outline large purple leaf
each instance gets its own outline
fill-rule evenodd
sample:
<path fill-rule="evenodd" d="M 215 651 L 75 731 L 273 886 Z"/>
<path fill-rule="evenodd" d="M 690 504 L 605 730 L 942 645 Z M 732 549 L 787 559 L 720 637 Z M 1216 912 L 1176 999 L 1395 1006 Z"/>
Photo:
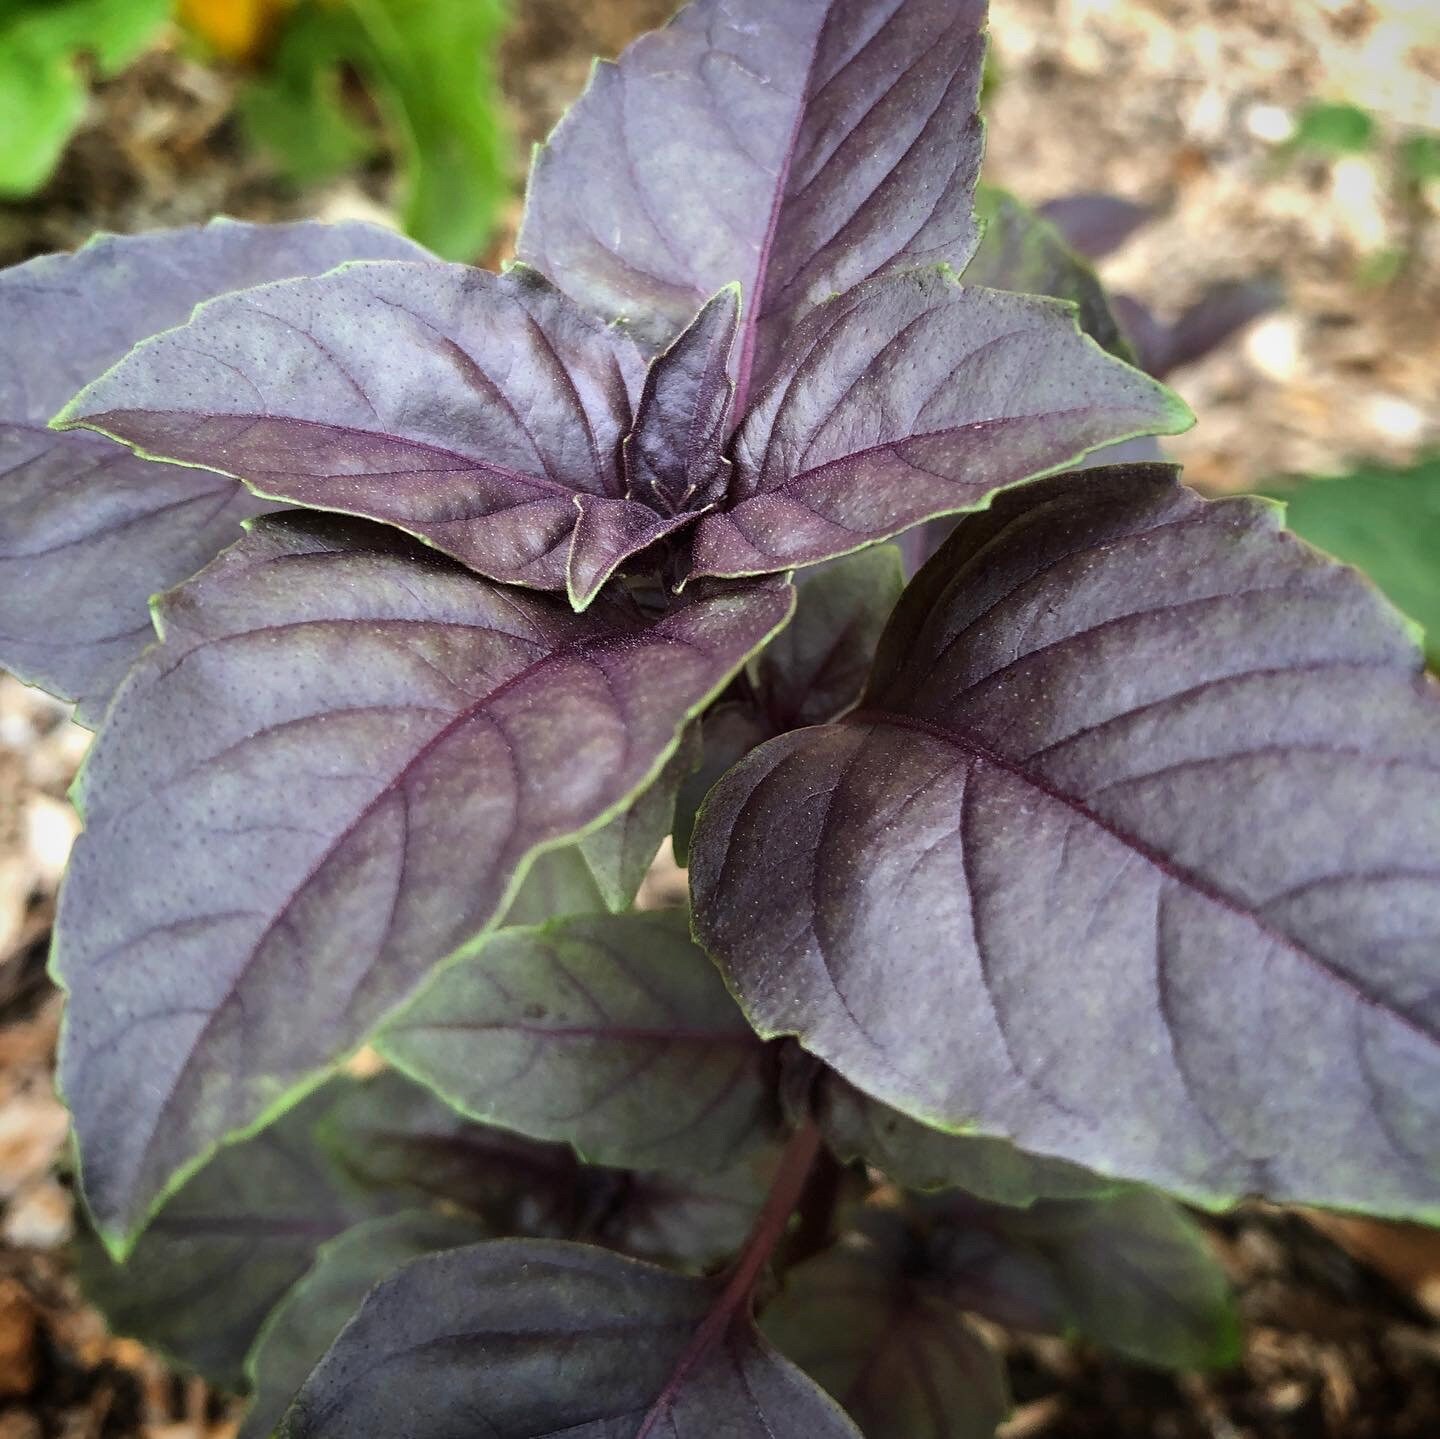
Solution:
<path fill-rule="evenodd" d="M 640 353 L 622 333 L 583 314 L 534 272 L 519 266 L 501 277 L 461 265 L 355 264 L 324 276 L 260 287 L 203 305 L 187 325 L 149 340 L 75 399 L 57 422 L 100 430 L 151 454 L 232 474 L 268 498 L 380 520 L 406 530 L 492 579 L 544 589 L 563 589 L 579 497 L 621 497 L 620 448 L 643 371 Z"/>
<path fill-rule="evenodd" d="M 420 259 L 426 252 L 404 238 L 371 225 L 302 223 L 267 227 L 216 221 L 203 228 L 167 231 L 136 237 L 101 236 L 73 255 L 45 256 L 0 274 L 0 325 L 7 339 L 0 357 L 0 661 L 27 681 L 78 703 L 77 718 L 93 725 L 131 661 L 154 636 L 146 606 L 147 597 L 193 574 L 239 535 L 239 521 L 268 508 L 227 477 L 147 463 L 93 434 L 55 434 L 46 424 L 64 403 L 142 340 L 187 318 L 194 304 L 225 292 L 287 277 L 320 273 L 348 259 Z"/>
<path fill-rule="evenodd" d="M 552 1439 L 769 1439 L 779 1434 L 810 1439 L 858 1439 L 858 1433 L 829 1399 L 760 1340 L 746 1318 L 727 1325 L 690 1365 L 682 1364 L 697 1331 L 720 1296 L 716 1281 L 689 1278 L 581 1245 L 499 1240 L 420 1259 L 375 1289 L 305 1385 L 277 1433 L 285 1439 L 471 1439 L 480 1434 Z"/>
<path fill-rule="evenodd" d="M 1440 708 L 1410 630 L 1369 584 L 1283 533 L 1276 506 L 1249 500 L 1199 501 L 1164 467 L 1135 465 L 1023 487 L 969 519 L 913 582 L 891 621 L 863 707 L 837 725 L 782 736 L 749 755 L 709 796 L 690 857 L 698 930 L 762 1035 L 792 1034 L 871 1095 L 937 1126 L 1009 1137 L 1027 1149 L 1218 1203 L 1248 1192 L 1400 1215 L 1440 1215 L 1440 984 Z"/>
<path fill-rule="evenodd" d="M 745 305 L 736 357 L 738 405 L 768 373 L 791 325 L 815 304 L 891 267 L 941 261 L 962 267 L 978 240 L 971 202 L 983 144 L 976 107 L 983 59 L 984 0 L 695 0 L 670 25 L 635 42 L 615 64 L 598 64 L 587 90 L 536 156 L 518 251 L 583 305 L 605 315 L 623 315 L 655 346 L 669 340 L 722 285 L 739 282 Z"/>
<path fill-rule="evenodd" d="M 867 1439 L 990 1439 L 1011 1406 L 1003 1361 L 948 1297 L 908 1272 L 902 1256 L 879 1245 L 854 1244 L 831 1249 L 787 1273 L 783 1291 L 763 1312 L 764 1335 L 843 1406 Z"/>
<path fill-rule="evenodd" d="M 592 1163 L 632 1167 L 716 1170 L 776 1133 L 779 1119 L 772 1056 L 750 1028 L 711 963 L 690 938 L 688 912 L 579 915 L 547 926 L 501 930 L 473 954 L 446 968 L 383 1029 L 377 1042 L 384 1055 L 468 1116 L 541 1138 L 568 1141 Z"/>
<path fill-rule="evenodd" d="M 962 286 L 947 272 L 934 268 L 871 282 L 815 311 L 790 338 L 781 370 L 756 401 L 737 435 L 732 506 L 700 520 L 694 540 L 693 574 L 739 576 L 810 564 L 889 537 L 932 517 L 977 508 L 999 489 L 1067 465 L 1095 447 L 1141 434 L 1178 432 L 1192 421 L 1185 404 L 1158 383 L 1110 356 L 1077 328 L 1074 308 L 1053 300 Z"/>
<path fill-rule="evenodd" d="M 122 1246 L 163 1193 L 229 1134 L 254 1126 L 333 1065 L 420 984 L 437 960 L 476 937 L 503 911 L 532 857 L 608 821 L 665 765 L 690 717 L 788 616 L 794 596 L 786 585 L 719 588 L 649 626 L 620 598 L 578 617 L 562 599 L 497 588 L 378 526 L 313 517 L 263 520 L 192 583 L 167 597 L 159 613 L 166 642 L 152 649 L 123 686 L 78 787 L 86 821 L 62 896 L 54 965 L 70 996 L 60 1075 L 80 1133 L 85 1191 L 107 1239 Z"/>

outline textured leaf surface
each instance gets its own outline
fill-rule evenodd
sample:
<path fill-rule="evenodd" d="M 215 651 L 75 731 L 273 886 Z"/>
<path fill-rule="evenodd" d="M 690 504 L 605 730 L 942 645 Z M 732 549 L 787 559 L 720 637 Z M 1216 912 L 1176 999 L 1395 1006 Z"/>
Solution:
<path fill-rule="evenodd" d="M 905 584 L 902 558 L 896 546 L 876 546 L 797 575 L 797 608 L 793 620 L 752 663 L 759 700 L 776 731 L 826 722 L 852 706 L 861 696 L 878 640 Z"/>
<path fill-rule="evenodd" d="M 958 1188 L 994 1204 L 1025 1207 L 1042 1198 L 1088 1197 L 1114 1190 L 1114 1182 L 1066 1162 L 1028 1154 L 1007 1140 L 980 1135 L 949 1134 L 921 1123 L 861 1093 L 837 1075 L 827 1075 L 820 1092 L 819 1115 L 826 1141 L 843 1162 L 865 1161 L 904 1187 L 922 1191 Z"/>
<path fill-rule="evenodd" d="M 1224 1272 L 1197 1225 L 1173 1202 L 1160 1195 L 1137 1190 L 1095 1201 L 1046 1201 L 1022 1211 L 956 1201 L 930 1239 L 929 1258 L 937 1284 L 955 1303 L 1006 1323 L 1081 1334 L 1134 1360 L 1182 1370 L 1228 1364 L 1239 1356 L 1240 1321 Z"/>
<path fill-rule="evenodd" d="M 977 507 L 998 489 L 1063 466 L 1101 445 L 1141 434 L 1178 432 L 1191 422 L 1186 406 L 1162 386 L 1105 353 L 1076 329 L 1073 309 L 1050 300 L 962 286 L 940 268 L 874 281 L 816 310 L 789 338 L 783 365 L 745 418 L 735 445 L 735 501 L 725 513 L 703 517 L 695 533 L 693 573 L 727 575 L 768 572 L 844 554 L 933 517 Z"/>
<path fill-rule="evenodd" d="M 1432 666 L 1440 656 L 1440 455 L 1435 455 L 1406 470 L 1367 468 L 1336 478 L 1316 478 L 1295 489 L 1274 492 L 1286 501 L 1286 524 L 1316 546 L 1361 569 L 1406 613 L 1423 625 Z"/>
<path fill-rule="evenodd" d="M 423 265 L 353 265 L 320 277 L 258 288 L 208 303 L 185 325 L 143 345 L 74 400 L 61 419 L 110 433 L 151 454 L 236 475 L 263 496 L 393 523 L 493 579 L 547 589 L 563 588 L 578 495 L 620 497 L 619 449 L 642 370 L 639 353 L 625 336 L 584 315 L 532 271 L 520 266 L 503 275 L 434 262 Z"/>
<path fill-rule="evenodd" d="M 477 936 L 503 911 L 532 855 L 611 819 L 673 754 L 685 723 L 787 616 L 794 597 L 785 585 L 716 591 L 647 628 L 619 602 L 577 617 L 562 600 L 497 588 L 374 526 L 317 518 L 263 521 L 192 584 L 168 596 L 160 615 L 167 637 L 129 678 L 79 787 L 87 824 L 71 862 L 58 927 L 56 971 L 70 992 L 61 1076 L 79 1131 L 87 1196 L 109 1238 L 133 1234 L 159 1196 L 224 1137 L 255 1124 L 339 1059 L 416 989 L 437 961 Z"/>
<path fill-rule="evenodd" d="M 588 88 L 536 157 L 518 251 L 580 303 L 604 315 L 626 315 L 653 344 L 665 343 L 722 286 L 739 281 L 746 304 L 735 359 L 739 405 L 773 364 L 790 326 L 814 304 L 894 265 L 943 261 L 962 267 L 977 239 L 971 200 L 983 145 L 976 106 L 983 56 L 984 4 L 972 0 L 695 0 L 666 28 L 638 39 L 615 64 L 597 65 Z"/>
<path fill-rule="evenodd" d="M 314 1265 L 272 1314 L 246 1363 L 253 1395 L 239 1432 L 239 1439 L 269 1439 L 304 1382 L 372 1288 L 407 1263 L 428 1254 L 472 1244 L 485 1237 L 475 1222 L 421 1211 L 410 1211 L 356 1226 L 322 1247 Z"/>
<path fill-rule="evenodd" d="M 1011 1406 L 1003 1362 L 953 1303 L 912 1283 L 892 1257 L 875 1247 L 837 1248 L 805 1262 L 786 1275 L 784 1291 L 762 1314 L 762 1330 L 775 1346 L 839 1401 L 867 1439 L 990 1439 Z"/>
<path fill-rule="evenodd" d="M 687 911 L 575 917 L 540 928 L 501 931 L 470 956 L 446 969 L 384 1029 L 377 1043 L 385 1055 L 469 1116 L 545 1139 L 568 1141 L 590 1162 L 626 1167 L 718 1169 L 775 1132 L 778 1116 L 769 1054 L 729 995 L 716 969 L 690 939 Z"/>
<path fill-rule="evenodd" d="M 79 703 L 79 719 L 94 724 L 131 661 L 155 637 L 146 606 L 148 596 L 193 574 L 240 535 L 239 521 L 268 507 L 225 476 L 145 462 L 101 437 L 83 433 L 57 434 L 45 426 L 75 392 L 125 355 L 134 344 L 187 318 L 194 304 L 233 289 L 326 270 L 348 259 L 418 259 L 425 253 L 401 236 L 364 224 L 252 226 L 217 220 L 208 226 L 135 237 L 101 236 L 73 255 L 44 256 L 0 274 L 0 320 L 8 341 L 0 360 L 0 662 L 28 681 Z"/>
<path fill-rule="evenodd" d="M 542 924 L 571 915 L 622 911 L 630 908 L 663 842 L 672 829 L 679 792 L 701 759 L 700 721 L 686 729 L 682 742 L 657 778 L 617 818 L 573 844 L 543 853 L 529 869 L 501 924 L 508 927 Z"/>
<path fill-rule="evenodd" d="M 1023 487 L 967 521 L 912 584 L 893 618 L 863 707 L 838 725 L 784 736 L 756 750 L 710 794 L 690 857 L 698 930 L 762 1035 L 791 1034 L 871 1094 L 932 1124 L 1009 1137 L 1025 1148 L 1218 1203 L 1246 1193 L 1418 1216 L 1440 1214 L 1440 1036 L 1435 959 L 1440 930 L 1440 711 L 1408 628 L 1368 584 L 1283 533 L 1275 507 L 1242 500 L 1206 503 L 1186 492 L 1167 468 L 1141 465 Z"/>
<path fill-rule="evenodd" d="M 977 208 L 986 225 L 982 242 L 964 272 L 964 283 L 1019 293 L 1050 296 L 1076 304 L 1080 328 L 1108 351 L 1130 361 L 1134 357 L 1118 326 L 1101 283 L 1091 266 L 1068 244 L 1057 227 L 1004 191 L 986 186 L 979 192 Z"/>
<path fill-rule="evenodd" d="M 419 1260 L 377 1289 L 306 1384 L 279 1431 L 285 1439 L 473 1439 L 478 1432 L 524 1439 L 662 1439 L 767 1439 L 776 1434 L 855 1439 L 855 1430 L 823 1395 L 743 1324 L 727 1331 L 667 1393 L 663 1412 L 645 1422 L 716 1296 L 715 1286 L 582 1246 L 504 1240 Z"/>

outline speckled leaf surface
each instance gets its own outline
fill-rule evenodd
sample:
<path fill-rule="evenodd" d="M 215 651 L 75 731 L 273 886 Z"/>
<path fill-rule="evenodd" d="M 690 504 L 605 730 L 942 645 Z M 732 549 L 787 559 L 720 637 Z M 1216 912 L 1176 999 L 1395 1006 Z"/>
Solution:
<path fill-rule="evenodd" d="M 1136 465 L 1026 486 L 965 521 L 901 599 L 862 707 L 838 725 L 777 738 L 749 755 L 709 796 L 690 856 L 698 932 L 762 1034 L 792 1034 L 870 1094 L 931 1124 L 1011 1138 L 1024 1148 L 1219 1204 L 1246 1192 L 1400 1215 L 1440 1214 L 1440 1018 L 1435 1005 L 1440 873 L 1440 709 L 1410 629 L 1369 584 L 1282 532 L 1276 507 L 1249 500 L 1200 501 L 1164 467 Z"/>
<path fill-rule="evenodd" d="M 620 599 L 577 616 L 562 599 L 498 588 L 376 526 L 316 516 L 267 520 L 160 608 L 164 638 L 126 682 L 77 790 L 86 820 L 62 895 L 54 968 L 70 994 L 60 1076 L 79 1131 L 85 1192 L 104 1232 L 116 1244 L 135 1232 L 159 1198 L 226 1136 L 256 1125 L 331 1067 L 416 989 L 437 961 L 478 936 L 504 910 L 531 857 L 608 821 L 665 765 L 690 717 L 788 616 L 794 596 L 785 584 L 718 589 L 648 625 Z"/>
<path fill-rule="evenodd" d="M 570 1142 L 591 1163 L 638 1168 L 720 1169 L 776 1132 L 779 1118 L 771 1056 L 749 1026 L 708 957 L 691 941 L 687 911 L 578 916 L 538 928 L 501 930 L 472 955 L 448 967 L 382 1031 L 376 1042 L 387 1057 L 469 1116 L 540 1138 Z"/>
<path fill-rule="evenodd" d="M 639 38 L 614 64 L 597 64 L 589 87 L 536 156 L 518 250 L 576 300 L 602 315 L 625 315 L 656 346 L 670 339 L 722 285 L 739 282 L 745 305 L 734 361 L 740 406 L 773 364 L 790 326 L 817 303 L 891 267 L 919 263 L 965 264 L 977 240 L 972 200 L 983 142 L 976 108 L 984 53 L 982 0 L 694 0 L 665 28 Z"/>
<path fill-rule="evenodd" d="M 75 254 L 41 257 L 0 274 L 0 325 L 7 339 L 0 361 L 0 661 L 22 678 L 79 704 L 77 718 L 94 725 L 129 664 L 154 635 L 146 605 L 149 596 L 193 574 L 240 534 L 240 521 L 267 508 L 228 477 L 146 462 L 96 435 L 50 431 L 47 422 L 73 395 L 147 337 L 186 320 L 195 304 L 226 292 L 292 276 L 318 274 L 350 259 L 421 259 L 425 252 L 404 238 L 372 225 L 304 223 L 261 227 L 218 220 L 206 226 L 131 237 L 99 236 Z"/>
<path fill-rule="evenodd" d="M 729 1326 L 679 1375 L 675 1371 L 718 1294 L 713 1281 L 688 1278 L 584 1246 L 501 1240 L 418 1260 L 376 1289 L 304 1387 L 279 1430 L 284 1439 L 473 1439 L 478 1432 L 534 1439 L 765 1439 L 780 1433 L 818 1439 L 855 1439 L 856 1430 L 822 1393 L 760 1340 L 746 1321 Z"/>
<path fill-rule="evenodd" d="M 563 589 L 579 496 L 620 497 L 619 449 L 644 369 L 639 353 L 621 332 L 585 315 L 532 271 L 519 266 L 501 277 L 463 265 L 356 264 L 320 277 L 255 288 L 208 303 L 187 324 L 142 345 L 75 399 L 61 420 L 109 433 L 148 453 L 234 475 L 264 497 L 376 519 L 404 529 L 490 578 L 542 589 Z"/>
<path fill-rule="evenodd" d="M 963 273 L 964 283 L 1019 293 L 1051 296 L 1077 305 L 1079 327 L 1106 350 L 1128 361 L 1135 358 L 1111 311 L 1103 286 L 1090 264 L 1067 243 L 1059 227 L 1003 191 L 986 185 L 977 193 L 977 212 L 985 223 L 983 239 Z"/>
<path fill-rule="evenodd" d="M 761 1319 L 764 1335 L 843 1406 L 867 1439 L 990 1439 L 1011 1406 L 1003 1361 L 951 1300 L 914 1282 L 894 1256 L 875 1246 L 837 1247 L 805 1262 L 787 1274 L 781 1294 L 766 1309 Z"/>
<path fill-rule="evenodd" d="M 1193 418 L 1182 402 L 1164 387 L 1106 353 L 1077 329 L 1074 308 L 1049 299 L 960 285 L 947 271 L 934 267 L 867 283 L 819 308 L 789 336 L 782 365 L 747 414 L 736 438 L 731 504 L 724 512 L 703 517 L 695 530 L 693 574 L 739 575 L 811 564 L 895 535 L 929 518 L 979 507 L 998 490 L 1071 463 L 1096 447 L 1136 435 L 1183 431 Z"/>

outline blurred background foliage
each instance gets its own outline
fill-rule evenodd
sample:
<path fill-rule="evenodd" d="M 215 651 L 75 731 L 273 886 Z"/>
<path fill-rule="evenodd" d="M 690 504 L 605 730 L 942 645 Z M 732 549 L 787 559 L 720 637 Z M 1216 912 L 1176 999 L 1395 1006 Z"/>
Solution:
<path fill-rule="evenodd" d="M 388 150 L 399 160 L 403 180 L 398 209 L 407 232 L 446 258 L 470 259 L 484 248 L 508 189 L 510 144 L 504 122 L 493 60 L 508 17 L 504 0 L 174 0 L 0 0 L 0 199 L 31 196 L 49 181 L 86 109 L 89 74 L 114 75 L 176 22 L 200 55 L 243 72 L 238 107 L 249 136 L 296 185 L 311 185 L 364 165 Z"/>

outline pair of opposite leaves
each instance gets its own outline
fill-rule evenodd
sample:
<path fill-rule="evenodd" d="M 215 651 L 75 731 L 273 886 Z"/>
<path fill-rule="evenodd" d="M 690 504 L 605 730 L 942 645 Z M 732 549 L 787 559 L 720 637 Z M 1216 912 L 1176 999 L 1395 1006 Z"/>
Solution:
<path fill-rule="evenodd" d="M 765 749 L 715 795 L 695 853 L 701 929 L 762 1029 L 790 1031 L 881 1096 L 943 1125 L 968 1123 L 1205 1198 L 1249 1189 L 1416 1214 L 1432 1210 L 1434 854 L 1433 713 L 1407 636 L 1359 584 L 1282 540 L 1264 512 L 1188 500 L 1166 474 L 1129 472 L 1027 492 L 992 521 L 1068 558 L 1029 574 L 988 520 L 970 521 L 947 566 L 987 534 L 968 597 L 949 592 L 933 567 L 897 617 L 888 668 L 860 717 Z M 646 504 L 621 489 L 651 461 L 642 442 L 618 452 L 643 401 L 629 341 L 524 274 L 499 280 L 432 264 L 360 266 L 218 300 L 96 383 L 69 414 L 158 452 L 243 476 L 263 493 L 388 520 L 485 569 L 484 545 L 506 534 L 506 578 L 561 584 L 587 506 L 704 507 L 728 458 L 727 508 L 692 521 L 691 571 L 735 575 L 822 559 L 1066 462 L 1094 444 L 1177 422 L 1165 394 L 1084 344 L 1053 305 L 959 288 L 927 262 L 962 264 L 972 248 L 979 40 L 976 7 L 815 3 L 783 7 L 702 3 L 605 70 L 538 162 L 522 251 L 568 293 L 659 347 L 730 282 L 750 295 L 722 383 L 715 362 L 734 312 L 722 298 L 670 357 L 702 442 L 665 455 Z M 87 1191 L 112 1238 L 134 1231 L 159 1195 L 218 1142 L 280 1108 L 497 915 L 533 856 L 604 823 L 660 769 L 684 724 L 789 614 L 783 582 L 700 591 L 654 626 L 608 591 L 585 613 L 448 569 L 366 531 L 271 523 L 166 604 L 166 639 L 122 690 L 84 782 L 87 820 L 60 921 L 60 972 L 73 991 L 63 1070 L 81 1133 Z M 239 498 L 234 485 L 40 427 L 56 397 L 26 371 L 5 436 L 25 537 L 86 490 L 115 503 L 100 549 L 151 538 L 157 486 L 203 530 Z M 183 248 L 201 293 L 328 264 L 355 234 L 260 236 L 231 227 L 149 244 Z M 39 677 L 99 655 L 111 670 L 56 687 L 102 695 L 137 643 L 102 626 L 117 596 L 92 594 L 89 623 L 15 639 L 16 667 Z M 84 277 L 121 295 L 141 249 L 113 244 L 18 272 L 6 296 L 54 341 L 57 292 Z M 76 585 L 75 545 L 96 546 L 72 511 L 69 537 L 15 549 L 24 574 Z M 918 995 L 898 919 L 950 921 Z M 62 390 L 99 366 L 105 326 L 56 364 Z M 708 442 L 727 385 L 741 426 L 727 456 Z M 697 193 L 694 156 L 702 142 L 735 182 Z M 738 855 L 779 881 L 785 905 L 753 892 Z M 133 294 L 105 323 L 143 335 Z M 775 825 L 799 804 L 808 842 Z M 641 118 L 667 142 L 635 154 Z M 403 242 L 365 236 L 369 254 L 394 255 Z"/>

